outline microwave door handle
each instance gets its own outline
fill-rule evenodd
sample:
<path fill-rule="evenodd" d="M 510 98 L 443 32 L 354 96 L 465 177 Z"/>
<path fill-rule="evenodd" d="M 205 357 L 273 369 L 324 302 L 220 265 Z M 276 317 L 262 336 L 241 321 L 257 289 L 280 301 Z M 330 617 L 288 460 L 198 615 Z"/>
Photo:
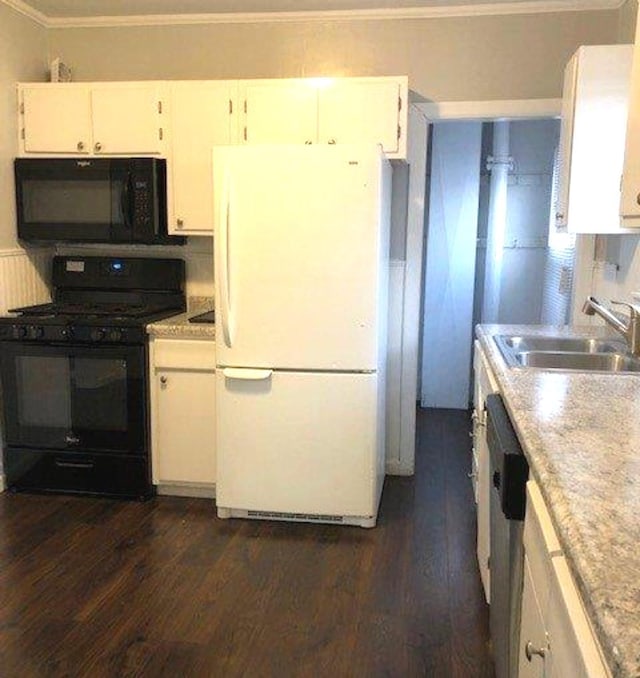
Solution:
<path fill-rule="evenodd" d="M 125 179 L 121 200 L 121 206 L 125 227 L 131 229 L 133 224 L 134 212 L 134 197 L 132 176 L 131 172 L 127 172 L 126 181 Z"/>

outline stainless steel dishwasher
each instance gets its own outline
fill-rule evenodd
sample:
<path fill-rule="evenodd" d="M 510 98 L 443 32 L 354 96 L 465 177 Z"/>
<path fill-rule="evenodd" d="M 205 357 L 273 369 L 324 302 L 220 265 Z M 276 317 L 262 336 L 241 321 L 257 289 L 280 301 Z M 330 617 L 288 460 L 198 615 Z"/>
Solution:
<path fill-rule="evenodd" d="M 500 395 L 492 394 L 486 398 L 487 420 L 487 437 L 490 459 L 491 494 L 490 499 L 490 629 L 496 678 L 512 678 L 517 675 L 520 622 L 520 605 L 523 583 L 523 525 L 525 510 L 528 464 L 524 456 L 512 424 Z"/>

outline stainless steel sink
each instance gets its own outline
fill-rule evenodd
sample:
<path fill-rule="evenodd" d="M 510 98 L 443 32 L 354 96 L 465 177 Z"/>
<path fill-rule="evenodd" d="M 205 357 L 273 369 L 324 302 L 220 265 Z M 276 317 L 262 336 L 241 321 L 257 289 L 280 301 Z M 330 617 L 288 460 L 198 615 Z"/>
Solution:
<path fill-rule="evenodd" d="M 613 372 L 640 372 L 640 360 L 628 354 L 612 353 L 594 353 L 529 351 L 515 354 L 517 361 L 522 366 L 548 369 Z"/>
<path fill-rule="evenodd" d="M 496 341 L 504 354 L 503 346 L 510 351 L 516 352 L 535 351 L 569 352 L 580 353 L 593 353 L 626 352 L 626 344 L 623 340 L 571 337 L 518 336 L 501 335 L 496 337 Z"/>
<path fill-rule="evenodd" d="M 605 373 L 640 372 L 640 359 L 627 352 L 625 342 L 614 340 L 587 338 L 497 335 L 494 339 L 507 364 L 512 367 L 524 367 L 551 370 L 601 372 Z"/>

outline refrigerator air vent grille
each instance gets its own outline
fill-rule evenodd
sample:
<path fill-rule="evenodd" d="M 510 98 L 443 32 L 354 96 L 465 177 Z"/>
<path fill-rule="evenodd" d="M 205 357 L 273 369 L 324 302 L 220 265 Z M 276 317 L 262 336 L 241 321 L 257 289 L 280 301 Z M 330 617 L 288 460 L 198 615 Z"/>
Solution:
<path fill-rule="evenodd" d="M 247 512 L 247 515 L 254 518 L 290 520 L 327 522 L 342 523 L 344 518 L 341 516 L 314 514 L 305 514 L 291 513 L 254 511 L 252 510 Z"/>

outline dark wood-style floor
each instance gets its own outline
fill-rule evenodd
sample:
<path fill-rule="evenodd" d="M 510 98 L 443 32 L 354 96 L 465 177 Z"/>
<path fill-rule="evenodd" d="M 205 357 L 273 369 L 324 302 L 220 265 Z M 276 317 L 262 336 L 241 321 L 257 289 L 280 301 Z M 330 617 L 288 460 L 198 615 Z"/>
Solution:
<path fill-rule="evenodd" d="M 475 530 L 469 472 L 468 413 L 442 410 L 419 413 L 419 441 L 416 478 L 387 478 L 377 529 L 373 529 L 215 519 L 212 501 L 163 497 L 144 504 L 58 496 L 0 495 L 0 677 L 5 678 L 39 676 L 278 676 L 394 676 L 492 676 L 487 615 L 475 559 Z"/>

